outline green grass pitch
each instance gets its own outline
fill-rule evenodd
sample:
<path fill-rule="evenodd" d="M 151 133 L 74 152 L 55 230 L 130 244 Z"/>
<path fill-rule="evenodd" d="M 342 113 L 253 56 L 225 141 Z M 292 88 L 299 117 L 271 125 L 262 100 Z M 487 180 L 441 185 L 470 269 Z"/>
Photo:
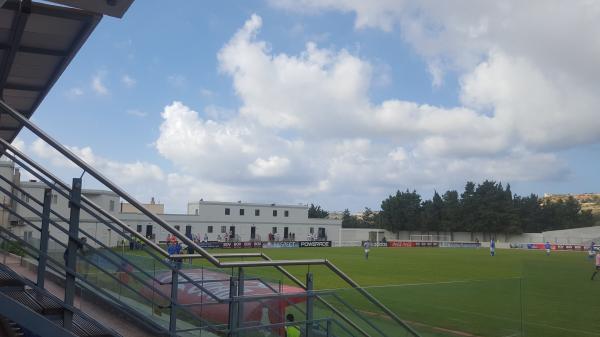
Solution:
<path fill-rule="evenodd" d="M 547 257 L 544 251 L 512 250 L 497 250 L 496 256 L 490 257 L 488 249 L 418 248 L 373 248 L 369 260 L 365 259 L 361 247 L 348 248 L 262 249 L 264 253 L 275 259 L 301 259 L 326 258 L 330 260 L 413 327 L 425 336 L 488 336 L 492 337 L 527 336 L 561 337 L 566 336 L 600 336 L 600 276 L 594 281 L 589 281 L 594 265 L 585 252 L 553 252 Z M 349 315 L 358 321 L 364 318 L 380 322 L 388 336 L 405 336 L 374 307 L 368 303 L 332 273 L 322 267 L 313 267 L 309 269 L 313 273 L 316 290 L 335 289 L 340 298 L 352 305 L 360 317 Z M 254 274 L 277 281 L 289 283 L 284 277 L 272 268 L 246 268 L 247 275 Z M 309 267 L 287 267 L 293 274 L 303 280 Z M 241 252 L 257 250 L 211 250 L 211 252 Z M 333 304 L 343 306 L 333 298 L 324 295 Z M 317 310 L 317 314 L 326 315 L 325 310 Z M 196 260 L 195 265 L 205 264 Z"/>

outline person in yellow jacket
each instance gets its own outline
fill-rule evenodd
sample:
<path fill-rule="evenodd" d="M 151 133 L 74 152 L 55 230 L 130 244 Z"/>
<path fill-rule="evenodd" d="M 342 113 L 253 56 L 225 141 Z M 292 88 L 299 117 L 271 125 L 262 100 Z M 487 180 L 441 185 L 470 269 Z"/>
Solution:
<path fill-rule="evenodd" d="M 293 325 L 287 325 L 285 328 L 285 336 L 288 337 L 299 337 L 301 336 L 301 332 L 299 328 L 297 326 Z M 289 313 L 286 317 L 288 324 L 293 324 L 294 320 L 294 315 Z"/>

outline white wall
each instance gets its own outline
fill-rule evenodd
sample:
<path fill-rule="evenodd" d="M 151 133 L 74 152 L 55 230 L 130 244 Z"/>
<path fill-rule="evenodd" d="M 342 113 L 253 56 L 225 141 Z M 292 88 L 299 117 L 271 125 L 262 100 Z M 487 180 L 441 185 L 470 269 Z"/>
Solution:
<path fill-rule="evenodd" d="M 10 181 L 14 181 L 15 172 L 15 168 L 13 163 L 9 161 L 4 160 L 0 160 L 0 175 Z M 10 220 L 9 211 L 2 208 L 0 210 L 0 226 L 7 226 Z M 0 191 L 0 203 L 6 206 L 10 207 L 11 202 L 11 197 L 4 193 Z M 4 189 L 8 191 L 12 190 L 10 184 L 0 179 L 0 185 Z"/>
<path fill-rule="evenodd" d="M 82 193 L 93 202 L 110 213 L 116 216 L 119 210 L 119 198 L 115 193 L 107 191 L 83 190 Z M 53 191 L 53 196 L 51 206 L 52 210 L 58 213 L 68 219 L 70 212 L 69 204 L 67 199 L 57 192 Z M 21 182 L 21 188 L 33 197 L 43 203 L 43 196 L 46 185 L 40 182 Z M 39 216 L 22 204 L 17 203 L 16 210 L 18 214 L 32 221 L 39 220 Z M 37 211 L 41 213 L 43 207 L 32 200 L 27 201 L 25 196 L 22 200 Z M 97 219 L 86 212 L 82 210 L 79 217 L 83 221 L 96 221 Z M 114 210 L 110 210 L 111 200 L 114 206 Z M 55 215 L 50 217 L 57 220 Z"/>
<path fill-rule="evenodd" d="M 368 229 L 342 229 L 341 236 L 338 234 L 338 241 L 348 242 L 369 240 L 369 233 L 379 231 L 381 235 L 385 236 L 387 240 L 409 240 L 416 235 L 445 235 L 453 241 L 468 242 L 478 240 L 483 243 L 489 241 L 492 237 L 495 238 L 497 243 L 507 242 L 518 243 L 531 243 L 544 242 L 544 235 L 541 233 L 525 233 L 518 235 L 506 235 L 502 233 L 482 233 L 460 232 L 429 232 L 407 231 L 401 231 L 397 233 L 393 233 L 386 230 Z"/>
<path fill-rule="evenodd" d="M 218 236 L 224 237 L 220 227 L 225 226 L 225 231 L 229 231 L 231 226 L 235 226 L 235 232 L 239 237 L 241 241 L 249 241 L 251 236 L 251 227 L 256 227 L 256 240 L 260 239 L 264 241 L 268 240 L 268 234 L 276 227 L 281 239 L 284 239 L 284 228 L 288 227 L 288 234 L 295 233 L 296 240 L 306 240 L 307 236 L 310 232 L 312 227 L 314 233 L 318 233 L 318 228 L 324 228 L 326 236 L 329 240 L 333 240 L 337 239 L 338 232 L 342 222 L 338 220 L 320 219 L 311 219 L 305 218 L 304 221 L 293 222 L 273 221 L 269 222 L 263 221 L 250 222 L 236 221 L 214 221 L 206 220 L 203 215 L 199 215 L 165 214 L 160 217 L 173 226 L 178 226 L 182 234 L 186 234 L 186 226 L 191 226 L 191 232 L 193 235 L 198 234 L 203 238 L 206 233 L 210 241 L 217 240 Z M 142 234 L 146 235 L 146 229 L 148 225 L 152 225 L 153 233 L 156 234 L 156 241 L 161 241 L 165 240 L 168 232 L 147 219 L 145 216 L 137 214 L 119 214 L 119 218 L 136 231 L 138 225 L 142 225 Z M 207 232 L 210 225 L 212 228 L 212 233 Z"/>
<path fill-rule="evenodd" d="M 600 226 L 595 226 L 591 227 L 581 228 L 562 230 L 550 231 L 543 232 L 543 242 L 547 241 L 551 243 L 568 244 L 587 244 L 592 241 L 599 242 L 600 240 Z"/>
<path fill-rule="evenodd" d="M 310 232 L 318 233 L 319 228 L 323 228 L 328 239 L 336 239 L 341 224 L 341 220 L 317 219 L 308 219 L 308 208 L 304 206 L 273 206 L 269 205 L 229 203 L 225 205 L 230 209 L 230 216 L 224 214 L 225 203 L 201 205 L 201 215 L 173 214 L 159 215 L 173 226 L 179 226 L 179 230 L 185 235 L 186 226 L 191 226 L 192 234 L 208 235 L 209 240 L 216 240 L 218 236 L 224 236 L 220 227 L 224 226 L 227 233 L 233 225 L 236 234 L 242 242 L 250 240 L 252 227 L 256 227 L 256 234 L 255 239 L 266 241 L 275 226 L 280 239 L 284 240 L 284 229 L 288 227 L 288 240 L 294 232 L 296 240 L 305 240 Z M 157 241 L 165 240 L 168 232 L 152 222 L 144 215 L 131 213 L 118 213 L 119 198 L 116 194 L 107 191 L 85 190 L 82 193 L 99 206 L 114 215 L 135 230 L 141 225 L 141 232 L 145 235 L 147 226 L 151 225 Z M 115 246 L 123 238 L 83 210 L 80 216 L 80 228 L 95 237 L 103 243 Z M 42 201 L 45 185 L 39 182 L 22 182 L 21 187 L 38 200 Z M 68 219 L 70 211 L 67 199 L 56 192 L 52 193 L 58 196 L 53 200 L 52 209 Z M 36 226 L 40 227 L 40 218 L 33 212 L 22 205 L 18 205 L 17 212 Z M 39 232 L 28 226 L 17 226 L 14 232 L 21 236 L 28 232 L 32 232 L 33 238 L 39 238 Z M 51 234 L 66 242 L 68 236 L 51 225 Z M 42 207 L 30 199 L 28 204 L 41 213 Z M 56 215 L 50 218 L 68 228 Z M 239 213 L 239 208 L 245 208 L 245 213 L 242 217 Z M 260 216 L 254 216 L 254 209 L 260 209 Z M 110 210 L 111 200 L 115 206 L 114 210 Z M 208 226 L 212 226 L 212 233 L 208 233 Z M 273 216 L 273 209 L 277 210 L 277 216 Z M 285 211 L 289 212 L 286 218 Z"/>
<path fill-rule="evenodd" d="M 265 204 L 243 203 L 217 202 L 201 201 L 203 202 L 194 202 L 188 203 L 188 215 L 196 215 L 196 209 L 203 220 L 219 222 L 265 222 L 296 223 L 305 221 L 308 217 L 308 207 L 304 206 L 290 205 L 271 205 Z M 229 209 L 229 215 L 225 215 L 225 209 Z M 259 210 L 259 216 L 255 215 L 255 210 Z M 240 215 L 240 210 L 244 210 L 244 214 Z M 272 211 L 276 211 L 276 216 Z"/>

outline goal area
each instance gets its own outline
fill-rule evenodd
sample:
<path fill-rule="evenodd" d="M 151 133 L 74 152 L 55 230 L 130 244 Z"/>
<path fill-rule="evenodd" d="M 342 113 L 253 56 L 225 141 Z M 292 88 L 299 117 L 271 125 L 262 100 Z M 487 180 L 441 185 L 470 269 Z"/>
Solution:
<path fill-rule="evenodd" d="M 450 235 L 426 235 L 419 234 L 415 235 L 409 235 L 410 241 L 429 241 L 436 242 L 451 241 L 451 239 Z"/>

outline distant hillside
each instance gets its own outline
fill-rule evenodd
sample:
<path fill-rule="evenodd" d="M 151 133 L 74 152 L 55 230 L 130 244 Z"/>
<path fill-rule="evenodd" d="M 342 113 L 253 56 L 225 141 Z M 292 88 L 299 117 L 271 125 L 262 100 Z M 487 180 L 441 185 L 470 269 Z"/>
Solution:
<path fill-rule="evenodd" d="M 600 215 L 600 193 L 586 193 L 582 194 L 545 194 L 543 198 L 544 201 L 548 200 L 554 202 L 556 202 L 560 200 L 564 201 L 570 197 L 572 197 L 577 200 L 581 204 L 582 210 L 590 210 L 595 215 Z"/>

